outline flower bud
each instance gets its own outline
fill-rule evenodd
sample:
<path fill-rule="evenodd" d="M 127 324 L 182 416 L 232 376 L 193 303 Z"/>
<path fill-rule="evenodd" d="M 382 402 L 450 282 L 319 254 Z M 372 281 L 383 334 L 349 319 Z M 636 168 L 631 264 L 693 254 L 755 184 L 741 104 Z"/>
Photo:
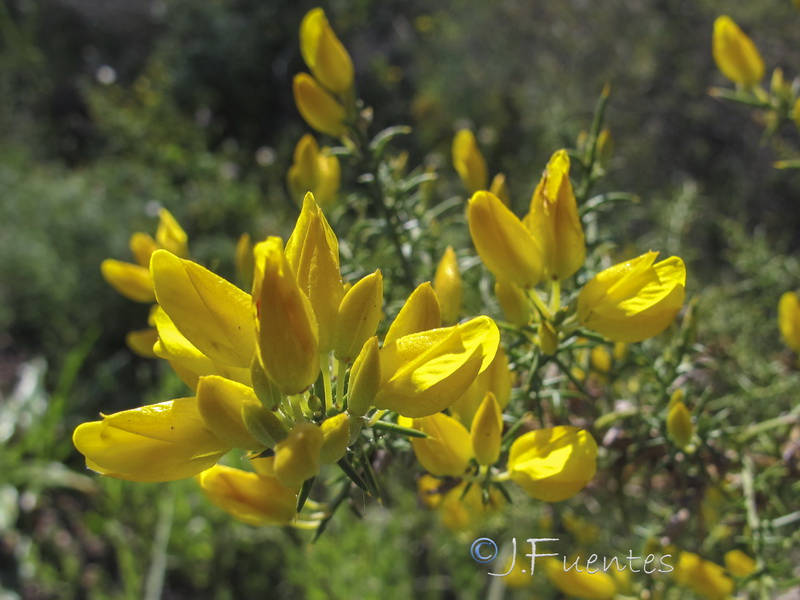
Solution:
<path fill-rule="evenodd" d="M 277 478 L 285 485 L 291 488 L 302 486 L 303 482 L 319 473 L 320 454 L 324 440 L 324 435 L 322 431 L 317 425 L 307 422 L 300 422 L 295 425 L 286 439 L 276 444 L 275 449 L 274 471 Z"/>
<path fill-rule="evenodd" d="M 488 392 L 478 408 L 472 421 L 470 433 L 473 452 L 479 464 L 484 465 L 492 465 L 498 460 L 500 453 L 503 423 L 500 407 L 493 393 Z"/>
<path fill-rule="evenodd" d="M 170 212 L 162 207 L 159 211 L 160 222 L 156 234 L 156 241 L 160 247 L 181 258 L 185 258 L 188 254 L 187 235 L 180 225 Z"/>
<path fill-rule="evenodd" d="M 307 192 L 312 192 L 317 203 L 323 207 L 332 204 L 340 185 L 340 165 L 337 157 L 326 153 L 326 149 L 320 150 L 316 141 L 312 135 L 306 134 L 299 141 L 294 152 L 294 162 L 288 171 L 287 180 L 292 197 L 298 202 L 302 202 Z"/>
<path fill-rule="evenodd" d="M 685 449 L 691 442 L 694 432 L 694 428 L 689 410 L 683 402 L 679 400 L 672 403 L 669 409 L 666 422 L 667 432 L 669 437 L 678 448 Z"/>
<path fill-rule="evenodd" d="M 257 315 L 256 330 L 261 363 L 270 380 L 276 383 L 283 393 L 289 395 L 300 393 L 314 383 L 320 370 L 318 327 L 310 301 L 299 285 L 282 249 L 281 238 L 271 237 L 255 247 L 257 273 L 264 273 L 260 284 L 256 284 L 257 294 L 252 299 L 257 302 Z"/>
<path fill-rule="evenodd" d="M 531 431 L 518 437 L 511 445 L 508 463 L 511 479 L 523 488 L 531 497 L 547 502 L 556 502 L 572 497 L 585 487 L 594 476 L 596 470 L 597 444 L 588 432 L 573 426 L 558 426 L 553 428 Z"/>
<path fill-rule="evenodd" d="M 548 356 L 552 356 L 557 353 L 559 344 L 558 339 L 558 333 L 551 322 L 543 320 L 539 323 L 537 340 L 539 347 L 544 355 Z"/>
<path fill-rule="evenodd" d="M 152 253 L 159 248 L 158 243 L 148 234 L 140 232 L 136 232 L 131 236 L 129 244 L 130 249 L 138 265 L 148 269 Z"/>
<path fill-rule="evenodd" d="M 531 200 L 529 212 L 523 221 L 538 242 L 542 252 L 545 278 L 564 280 L 571 276 L 582 266 L 585 256 L 585 240 L 575 198 L 569 176 L 570 162 L 566 150 L 558 150 L 551 158 Z"/>
<path fill-rule="evenodd" d="M 690 589 L 700 596 L 707 598 L 726 598 L 731 594 L 734 588 L 734 581 L 726 575 L 724 569 L 719 565 L 701 558 L 696 554 L 684 551 L 680 553 L 677 564 L 674 568 L 673 577 L 678 584 Z"/>
<path fill-rule="evenodd" d="M 724 558 L 725 567 L 730 573 L 736 577 L 746 577 L 752 574 L 756 569 L 756 562 L 748 555 L 738 549 L 734 549 L 725 553 Z"/>
<path fill-rule="evenodd" d="M 493 179 L 489 191 L 496 196 L 508 207 L 510 206 L 510 196 L 506 181 L 505 175 L 499 172 Z"/>
<path fill-rule="evenodd" d="M 498 280 L 495 284 L 494 288 L 495 294 L 499 302 L 504 315 L 508 322 L 518 327 L 522 327 L 530 323 L 533 318 L 534 312 L 530 302 L 526 296 L 524 290 L 515 284 L 502 280 Z"/>
<path fill-rule="evenodd" d="M 464 186 L 470 194 L 487 188 L 488 176 L 486 163 L 478 147 L 474 134 L 469 129 L 463 129 L 458 131 L 453 141 L 452 150 L 453 164 Z"/>
<path fill-rule="evenodd" d="M 729 16 L 720 16 L 715 21 L 712 42 L 712 53 L 717 66 L 724 76 L 734 83 L 746 86 L 752 86 L 760 82 L 764 76 L 764 63 L 754 43 L 738 26 Z"/>
<path fill-rule="evenodd" d="M 196 480 L 204 493 L 211 502 L 238 520 L 253 526 L 278 525 L 288 525 L 296 516 L 297 497 L 294 491 L 282 484 L 278 479 L 221 465 L 216 465 L 196 476 Z"/>
<path fill-rule="evenodd" d="M 541 278 L 543 267 L 541 250 L 538 243 L 519 219 L 493 194 L 479 191 L 473 195 L 469 202 L 468 216 L 470 233 L 477 252 L 488 269 L 499 279 L 505 280 L 524 288 L 536 285 Z"/>
<path fill-rule="evenodd" d="M 780 299 L 778 309 L 778 321 L 781 334 L 787 346 L 796 352 L 800 352 L 800 299 L 796 293 L 790 291 L 783 294 Z"/>
<path fill-rule="evenodd" d="M 333 464 L 340 460 L 344 455 L 347 449 L 350 435 L 349 429 L 349 422 L 347 413 L 340 413 L 325 420 L 321 425 L 324 439 L 320 455 L 321 462 L 325 464 Z"/>
<path fill-rule="evenodd" d="M 293 84 L 294 99 L 299 112 L 308 125 L 319 132 L 337 138 L 342 137 L 346 131 L 346 113 L 344 108 L 330 93 L 320 86 L 314 78 L 305 73 L 299 73 L 294 77 Z"/>
<path fill-rule="evenodd" d="M 354 69 L 350 56 L 331 28 L 323 10 L 318 7 L 308 12 L 301 23 L 300 32 L 300 44 L 302 56 L 315 78 L 324 86 L 336 94 L 345 94 L 353 87 L 354 75 Z"/>
<path fill-rule="evenodd" d="M 442 323 L 440 302 L 429 281 L 419 285 L 410 295 L 389 328 L 384 341 L 387 345 L 399 338 L 407 335 L 441 327 Z"/>
<path fill-rule="evenodd" d="M 253 253 L 253 244 L 250 236 L 247 232 L 240 236 L 235 249 L 235 263 L 238 279 L 242 284 L 243 289 L 248 290 L 252 289 L 255 261 Z"/>
<path fill-rule="evenodd" d="M 364 345 L 351 368 L 348 392 L 348 411 L 351 415 L 360 416 L 365 415 L 373 403 L 379 388 L 381 380 L 379 353 L 379 346 L 377 337 L 371 337 Z"/>
<path fill-rule="evenodd" d="M 597 600 L 611 600 L 616 597 L 617 587 L 612 576 L 601 570 L 585 570 L 573 569 L 565 570 L 564 564 L 569 564 L 553 558 L 547 558 L 543 560 L 545 572 L 552 583 L 559 591 L 568 596 Z"/>
<path fill-rule="evenodd" d="M 437 267 L 433 283 L 433 288 L 439 301 L 442 313 L 442 321 L 446 324 L 452 324 L 458 321 L 461 312 L 462 292 L 462 281 L 458 265 L 457 258 L 452 246 L 448 246 L 442 258 Z"/>
<path fill-rule="evenodd" d="M 157 356 L 153 349 L 158 340 L 158 333 L 157 329 L 151 327 L 143 330 L 132 331 L 127 334 L 125 340 L 128 347 L 136 354 L 145 358 L 156 358 Z"/>
<path fill-rule="evenodd" d="M 243 419 L 243 409 L 245 405 L 251 405 L 259 409 L 264 410 L 251 388 L 242 384 L 216 376 L 204 376 L 199 379 L 197 390 L 197 405 L 201 416 L 208 429 L 221 440 L 232 447 L 258 451 L 263 450 L 265 446 L 271 446 L 275 443 L 263 443 L 254 437 L 247 427 Z M 276 420 L 278 418 L 267 411 Z"/>
<path fill-rule="evenodd" d="M 681 308 L 684 302 L 686 273 L 683 261 L 676 256 L 654 264 L 658 252 L 649 252 L 635 259 L 612 266 L 597 275 L 584 286 L 579 295 L 577 311 L 580 322 L 585 326 L 615 341 L 624 342 L 637 342 L 657 335 L 670 325 Z"/>
<path fill-rule="evenodd" d="M 338 240 L 315 201 L 313 194 L 309 192 L 305 196 L 301 213 L 286 246 L 285 254 L 300 287 L 309 299 L 319 327 L 319 351 L 325 354 L 333 349 L 335 328 L 338 310 L 344 294 L 340 271 Z"/>
<path fill-rule="evenodd" d="M 145 267 L 112 259 L 107 259 L 101 262 L 101 272 L 104 279 L 121 295 L 136 302 L 151 303 L 155 301 L 155 296 L 149 270 Z"/>
<path fill-rule="evenodd" d="M 334 338 L 334 355 L 338 359 L 349 363 L 353 361 L 368 338 L 374 336 L 382 315 L 383 279 L 379 269 L 375 272 L 361 279 L 345 295 L 339 307 Z"/>

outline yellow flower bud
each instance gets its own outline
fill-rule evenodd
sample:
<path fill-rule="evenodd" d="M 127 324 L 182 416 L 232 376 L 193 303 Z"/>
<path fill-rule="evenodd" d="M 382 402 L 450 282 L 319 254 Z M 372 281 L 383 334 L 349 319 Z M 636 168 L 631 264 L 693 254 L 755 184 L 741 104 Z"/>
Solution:
<path fill-rule="evenodd" d="M 253 526 L 282 525 L 290 523 L 296 516 L 297 497 L 294 491 L 282 484 L 278 479 L 220 465 L 216 465 L 196 476 L 196 480 L 204 493 L 211 502 L 238 520 Z"/>
<path fill-rule="evenodd" d="M 611 353 L 607 347 L 603 345 L 593 347 L 590 353 L 590 363 L 593 370 L 603 375 L 608 374 L 611 370 L 613 362 Z"/>
<path fill-rule="evenodd" d="M 494 322 L 487 317 L 478 317 L 459 325 L 407 335 L 385 345 L 380 351 L 381 384 L 374 402 L 375 407 L 388 409 L 408 417 L 421 417 L 444 410 L 463 394 L 479 373 L 487 369 L 495 355 L 499 344 L 499 332 Z"/>
<path fill-rule="evenodd" d="M 298 202 L 302 202 L 307 192 L 313 192 L 316 202 L 321 206 L 327 206 L 333 203 L 340 185 L 340 165 L 337 156 L 326 153 L 327 147 L 322 152 L 312 134 L 306 134 L 299 141 L 294 152 L 294 162 L 288 171 L 287 180 L 292 197 Z"/>
<path fill-rule="evenodd" d="M 337 94 L 344 94 L 352 88 L 354 77 L 354 68 L 350 57 L 346 50 L 331 28 L 322 8 L 315 8 L 308 12 L 301 23 L 300 32 L 300 45 L 303 58 L 317 80 L 328 89 Z"/>
<path fill-rule="evenodd" d="M 271 237 L 259 244 L 255 248 L 256 272 L 264 274 L 255 287 L 258 293 L 252 298 L 257 304 L 256 332 L 261 363 L 268 377 L 287 395 L 297 394 L 305 390 L 317 379 L 320 369 L 319 338 L 317 322 L 309 299 L 298 283 L 283 251 L 281 238 Z"/>
<path fill-rule="evenodd" d="M 469 202 L 468 216 L 470 233 L 477 252 L 488 269 L 499 279 L 508 281 L 522 287 L 535 286 L 541 278 L 543 269 L 542 254 L 538 243 L 519 219 L 493 194 L 479 191 L 473 195 Z"/>
<path fill-rule="evenodd" d="M 602 570 L 602 567 L 593 573 L 588 570 L 580 570 L 576 568 L 565 570 L 563 560 L 551 558 L 547 558 L 542 561 L 546 574 L 555 587 L 568 596 L 596 600 L 611 600 L 617 594 L 617 586 L 612 576 Z M 574 563 L 567 561 L 568 566 Z"/>
<path fill-rule="evenodd" d="M 724 555 L 724 561 L 726 569 L 735 577 L 746 577 L 752 574 L 756 569 L 756 561 L 739 549 L 735 549 L 728 552 Z"/>
<path fill-rule="evenodd" d="M 381 378 L 379 354 L 379 346 L 377 337 L 372 337 L 366 342 L 351 368 L 348 392 L 348 411 L 351 415 L 358 416 L 365 415 L 373 403 L 379 389 Z"/>
<path fill-rule="evenodd" d="M 246 291 L 252 289 L 255 262 L 253 251 L 253 244 L 250 236 L 247 232 L 240 236 L 235 249 L 235 262 L 238 279 Z"/>
<path fill-rule="evenodd" d="M 136 302 L 151 303 L 155 301 L 155 296 L 149 270 L 145 267 L 112 259 L 107 259 L 101 262 L 101 273 L 106 282 L 114 288 L 121 295 Z"/>
<path fill-rule="evenodd" d="M 523 327 L 532 321 L 534 312 L 530 302 L 526 296 L 524 290 L 515 284 L 502 280 L 498 280 L 495 284 L 494 288 L 495 294 L 505 317 L 508 322 L 518 327 Z"/>
<path fill-rule="evenodd" d="M 543 277 L 553 279 L 565 279 L 574 274 L 583 264 L 586 250 L 583 230 L 577 208 L 577 204 L 569 177 L 570 162 L 566 150 L 558 150 L 551 158 L 531 200 L 529 212 L 523 221 L 538 242 L 542 252 L 544 267 Z"/>
<path fill-rule="evenodd" d="M 337 359 L 347 362 L 352 362 L 364 345 L 367 339 L 375 335 L 382 314 L 383 280 L 380 269 L 361 279 L 346 294 L 340 305 L 336 322 L 334 341 L 334 354 Z"/>
<path fill-rule="evenodd" d="M 461 312 L 462 294 L 462 281 L 455 252 L 452 246 L 448 246 L 436 270 L 433 282 L 433 287 L 440 304 L 442 316 L 442 321 L 446 324 L 452 324 L 458 321 Z"/>
<path fill-rule="evenodd" d="M 796 293 L 790 291 L 783 294 L 780 299 L 778 309 L 778 321 L 781 334 L 785 342 L 790 348 L 796 352 L 800 352 L 800 299 Z"/>
<path fill-rule="evenodd" d="M 666 423 L 668 436 L 678 448 L 685 449 L 690 443 L 694 433 L 694 428 L 689 410 L 683 402 L 679 400 L 671 404 L 668 413 Z"/>
<path fill-rule="evenodd" d="M 300 422 L 295 425 L 286 439 L 276 444 L 275 449 L 274 471 L 277 478 L 285 485 L 292 488 L 301 486 L 305 480 L 315 476 L 319 473 L 320 454 L 324 441 L 324 435 L 320 427 L 312 423 L 306 422 Z"/>
<path fill-rule="evenodd" d="M 453 164 L 464 186 L 470 194 L 487 189 L 488 176 L 486 163 L 478 147 L 474 134 L 469 129 L 463 129 L 458 131 L 453 141 L 452 150 Z"/>
<path fill-rule="evenodd" d="M 191 477 L 215 464 L 231 447 L 213 434 L 206 426 L 198 410 L 196 398 L 183 398 L 103 416 L 103 420 L 80 424 L 73 433 L 73 444 L 86 458 L 87 467 L 104 475 L 126 480 L 142 482 L 158 482 L 171 481 Z"/>
<path fill-rule="evenodd" d="M 488 392 L 478 408 L 472 421 L 470 433 L 473 452 L 479 464 L 484 465 L 491 465 L 498 461 L 500 453 L 503 423 L 500 406 L 492 393 Z"/>
<path fill-rule="evenodd" d="M 686 552 L 681 552 L 676 565 L 672 574 L 674 579 L 679 585 L 689 588 L 697 594 L 711 600 L 715 600 L 729 596 L 734 588 L 734 581 L 726 575 L 722 567 L 712 562 L 704 560 L 694 553 Z"/>
<path fill-rule="evenodd" d="M 317 204 L 312 193 L 308 192 L 305 196 L 301 213 L 286 246 L 285 254 L 300 287 L 309 298 L 319 327 L 319 351 L 326 353 L 333 349 L 337 314 L 344 294 L 340 271 L 338 240 Z"/>
<path fill-rule="evenodd" d="M 147 329 L 129 332 L 125 337 L 126 344 L 134 353 L 145 358 L 155 358 L 157 357 L 153 350 L 154 345 L 158 340 L 158 331 L 154 328 L 147 328 Z"/>
<path fill-rule="evenodd" d="M 588 484 L 594 476 L 596 469 L 597 444 L 588 432 L 573 426 L 558 426 L 553 428 L 531 431 L 520 436 L 511 445 L 508 463 L 511 479 L 523 488 L 532 497 L 547 502 L 557 502 L 574 496 Z"/>
<path fill-rule="evenodd" d="M 729 16 L 720 16 L 715 21 L 712 42 L 712 53 L 717 66 L 724 76 L 734 83 L 746 86 L 752 86 L 760 82 L 764 76 L 764 63 L 754 43 L 738 26 Z"/>
<path fill-rule="evenodd" d="M 305 73 L 299 73 L 294 77 L 293 84 L 294 99 L 299 112 L 308 125 L 317 131 L 338 138 L 343 136 L 346 131 L 346 113 L 344 107 L 312 77 Z"/>
<path fill-rule="evenodd" d="M 142 267 L 148 269 L 152 253 L 159 248 L 158 244 L 149 234 L 138 232 L 132 235 L 130 239 L 129 246 L 137 264 Z"/>
<path fill-rule="evenodd" d="M 411 438 L 411 444 L 417 459 L 425 470 L 434 475 L 441 476 L 460 476 L 465 472 L 473 455 L 470 434 L 463 425 L 451 417 L 442 413 L 437 413 L 425 417 L 401 420 L 401 424 L 418 430 L 428 435 L 428 438 Z"/>
<path fill-rule="evenodd" d="M 496 196 L 508 207 L 510 206 L 510 196 L 506 181 L 505 174 L 499 173 L 494 177 L 490 186 L 489 191 Z"/>
<path fill-rule="evenodd" d="M 349 422 L 347 413 L 339 413 L 339 414 L 325 420 L 321 425 L 324 439 L 320 455 L 321 462 L 325 464 L 333 464 L 340 460 L 344 455 L 347 449 L 350 435 L 349 428 Z"/>
<path fill-rule="evenodd" d="M 410 295 L 389 328 L 384 341 L 387 345 L 399 338 L 407 335 L 441 327 L 442 323 L 440 302 L 429 281 L 419 285 Z"/>
<path fill-rule="evenodd" d="M 684 262 L 676 256 L 654 264 L 658 252 L 649 252 L 635 259 L 612 266 L 597 275 L 583 287 L 578 298 L 578 317 L 583 325 L 615 341 L 626 342 L 637 342 L 657 335 L 670 325 L 681 308 L 684 300 L 686 274 Z"/>
<path fill-rule="evenodd" d="M 188 254 L 187 235 L 180 225 L 170 212 L 164 208 L 159 209 L 160 222 L 156 234 L 156 240 L 160 247 L 181 258 L 185 258 Z"/>
<path fill-rule="evenodd" d="M 166 250 L 159 250 L 152 254 L 150 269 L 157 301 L 181 333 L 199 350 L 214 361 L 235 367 L 248 368 L 255 349 L 255 339 L 249 295 L 232 284 L 197 264 L 180 258 Z"/>

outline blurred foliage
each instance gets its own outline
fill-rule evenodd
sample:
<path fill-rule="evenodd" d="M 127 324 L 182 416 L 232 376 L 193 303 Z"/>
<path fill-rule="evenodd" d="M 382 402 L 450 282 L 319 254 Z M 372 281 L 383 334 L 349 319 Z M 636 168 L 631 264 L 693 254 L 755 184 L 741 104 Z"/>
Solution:
<path fill-rule="evenodd" d="M 102 258 L 129 259 L 129 233 L 154 229 L 158 205 L 168 207 L 185 226 L 194 258 L 231 278 L 237 234 L 285 234 L 296 213 L 283 182 L 295 142 L 306 130 L 293 105 L 290 81 L 301 66 L 295 27 L 311 4 L 249 0 L 97 2 L 86 0 L 4 0 L 0 5 L 0 187 L 0 424 L 14 423 L 0 440 L 0 598 L 152 598 L 163 577 L 163 598 L 241 598 L 267 594 L 276 598 L 394 598 L 480 598 L 496 591 L 467 551 L 478 531 L 454 536 L 399 488 L 388 494 L 398 505 L 338 520 L 313 547 L 299 534 L 240 526 L 202 500 L 190 482 L 145 486 L 85 475 L 68 439 L 75 424 L 97 413 L 131 407 L 171 394 L 180 385 L 155 365 L 135 357 L 123 346 L 124 333 L 142 324 L 147 311 L 116 296 L 98 275 Z M 763 539 L 778 538 L 765 557 L 775 573 L 789 573 L 798 560 L 796 526 L 780 520 L 797 509 L 797 484 L 776 494 L 775 483 L 797 475 L 797 422 L 788 418 L 800 379 L 795 356 L 781 350 L 775 322 L 777 297 L 799 286 L 800 178 L 772 168 L 777 150 L 762 140 L 762 115 L 713 99 L 706 90 L 723 82 L 710 55 L 711 25 L 716 15 L 730 11 L 756 42 L 767 62 L 797 76 L 800 64 L 796 35 L 800 15 L 788 0 L 742 3 L 679 0 L 539 3 L 523 2 L 382 2 L 333 0 L 326 6 L 333 25 L 353 56 L 360 95 L 375 107 L 376 128 L 401 123 L 413 126 L 415 135 L 398 138 L 394 146 L 410 153 L 386 179 L 399 179 L 405 163 L 439 170 L 436 188 L 422 186 L 411 199 L 461 201 L 457 179 L 449 167 L 451 135 L 463 124 L 474 127 L 492 173 L 506 172 L 516 212 L 526 205 L 545 162 L 555 147 L 570 146 L 589 123 L 597 94 L 607 81 L 613 90 L 607 116 L 617 149 L 604 187 L 636 191 L 642 201 L 601 214 L 603 231 L 630 242 L 630 255 L 658 247 L 687 261 L 698 332 L 692 361 L 674 372 L 704 412 L 696 427 L 721 431 L 727 454 L 706 448 L 682 471 L 676 454 L 654 442 L 652 462 L 625 469 L 610 450 L 597 485 L 619 498 L 613 507 L 589 499 L 576 516 L 518 501 L 504 522 L 489 522 L 482 531 L 506 542 L 545 532 L 544 522 L 566 537 L 570 517 L 592 522 L 628 517 L 626 527 L 602 543 L 623 555 L 655 542 L 662 521 L 742 542 L 748 507 L 759 507 Z M 757 460 L 753 494 L 717 489 L 727 503 L 715 529 L 708 522 L 705 491 L 696 481 L 710 456 L 721 473 L 747 449 Z M 369 251 L 342 247 L 365 272 L 380 265 L 393 251 L 368 213 L 354 236 L 374 241 Z M 597 384 L 595 401 L 607 406 L 664 391 L 644 375 L 624 393 Z M 439 255 L 463 220 L 460 215 L 438 225 L 442 243 L 418 258 L 418 272 L 432 273 Z M 478 269 L 467 268 L 465 305 L 471 310 L 487 304 L 488 288 Z M 634 434 L 636 444 L 654 435 L 652 414 Z M 648 498 L 653 480 L 662 500 L 626 502 L 624 497 Z M 341 207 L 335 218 L 357 220 Z M 632 358 L 622 372 L 641 367 Z M 507 597 L 530 597 L 526 588 Z M 785 135 L 797 147 L 797 130 Z"/>

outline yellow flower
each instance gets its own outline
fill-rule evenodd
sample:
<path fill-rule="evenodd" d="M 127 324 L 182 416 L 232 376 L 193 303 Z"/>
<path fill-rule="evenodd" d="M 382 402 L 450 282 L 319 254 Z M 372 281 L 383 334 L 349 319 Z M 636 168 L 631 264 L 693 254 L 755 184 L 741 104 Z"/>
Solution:
<path fill-rule="evenodd" d="M 731 594 L 734 588 L 733 580 L 728 577 L 722 567 L 712 562 L 704 560 L 694 553 L 686 552 L 681 552 L 673 573 L 673 577 L 678 584 L 690 589 L 699 595 L 710 600 L 721 600 Z"/>
<path fill-rule="evenodd" d="M 452 246 L 448 246 L 437 267 L 433 282 L 433 287 L 440 304 L 443 323 L 450 324 L 457 322 L 461 312 L 462 294 L 462 281 L 455 252 Z"/>
<path fill-rule="evenodd" d="M 340 460 L 344 455 L 347 449 L 350 435 L 349 421 L 347 413 L 340 413 L 327 419 L 320 425 L 323 433 L 323 443 L 320 454 L 320 459 L 323 464 L 333 464 Z"/>
<path fill-rule="evenodd" d="M 523 488 L 532 497 L 547 502 L 556 502 L 572 497 L 585 487 L 594 476 L 596 469 L 597 445 L 591 435 L 586 431 L 573 426 L 558 426 L 553 428 L 531 431 L 518 437 L 511 446 L 508 464 L 511 479 Z"/>
<path fill-rule="evenodd" d="M 319 329 L 319 351 L 326 353 L 333 349 L 337 314 L 344 294 L 340 271 L 338 240 L 317 204 L 313 194 L 309 192 L 305 196 L 302 209 L 293 231 L 286 245 L 285 254 L 300 287 L 308 297 L 315 314 Z"/>
<path fill-rule="evenodd" d="M 339 101 L 327 91 L 312 77 L 305 73 L 299 73 L 293 78 L 293 91 L 295 102 L 299 112 L 308 125 L 319 132 L 338 138 L 343 136 L 347 130 L 345 109 Z"/>
<path fill-rule="evenodd" d="M 746 577 L 755 572 L 756 566 L 756 562 L 749 556 L 740 550 L 736 549 L 728 552 L 724 555 L 725 568 L 736 577 Z"/>
<path fill-rule="evenodd" d="M 187 235 L 180 225 L 170 212 L 164 208 L 159 209 L 159 225 L 156 234 L 156 241 L 160 247 L 182 258 L 188 257 Z"/>
<path fill-rule="evenodd" d="M 281 238 L 270 237 L 255 247 L 256 263 L 256 280 L 253 297 L 257 309 L 256 332 L 259 358 L 264 371 L 283 393 L 289 395 L 301 393 L 317 379 L 320 369 L 319 336 L 317 322 L 310 300 L 298 283 L 283 251 Z"/>
<path fill-rule="evenodd" d="M 197 475 L 196 480 L 204 493 L 211 502 L 235 518 L 247 524 L 257 526 L 289 524 L 296 516 L 297 497 L 294 491 L 285 486 L 276 478 L 219 465 L 215 466 Z"/>
<path fill-rule="evenodd" d="M 570 162 L 566 150 L 558 150 L 551 158 L 539 183 L 536 188 L 531 201 L 528 215 L 524 218 L 524 223 L 538 242 L 542 252 L 545 278 L 564 279 L 575 273 L 583 264 L 585 256 L 585 240 L 575 198 L 569 176 Z"/>
<path fill-rule="evenodd" d="M 474 454 L 479 464 L 484 465 L 491 465 L 497 462 L 500 454 L 503 424 L 502 419 L 501 409 L 494 395 L 488 391 L 474 416 L 470 430 L 470 437 Z"/>
<path fill-rule="evenodd" d="M 314 137 L 310 134 L 306 134 L 299 141 L 294 152 L 294 161 L 288 172 L 287 179 L 289 189 L 293 198 L 301 203 L 307 192 L 312 192 L 318 204 L 324 207 L 333 203 L 340 185 L 340 164 L 338 158 L 334 155 L 328 154 L 326 147 L 321 151 Z"/>
<path fill-rule="evenodd" d="M 548 577 L 555 587 L 568 596 L 596 600 L 610 600 L 617 594 L 617 587 L 613 578 L 602 570 L 592 573 L 587 570 L 578 571 L 576 568 L 565 570 L 563 560 L 551 558 L 546 558 L 542 562 Z M 574 563 L 568 562 L 568 566 Z"/>
<path fill-rule="evenodd" d="M 717 66 L 724 76 L 735 83 L 747 86 L 752 86 L 760 82 L 764 76 L 764 63 L 754 43 L 738 26 L 729 16 L 720 16 L 715 20 L 712 44 L 712 53 Z"/>
<path fill-rule="evenodd" d="M 542 253 L 539 244 L 520 220 L 495 196 L 488 192 L 479 191 L 475 193 L 469 202 L 468 216 L 470 233 L 476 249 L 484 264 L 497 278 L 517 285 L 524 288 L 536 285 L 541 278 L 543 269 Z"/>
<path fill-rule="evenodd" d="M 352 362 L 361 350 L 367 339 L 375 335 L 382 313 L 383 279 L 379 269 L 375 272 L 359 280 L 345 295 L 339 308 L 334 339 L 334 354 L 337 359 L 347 362 Z"/>
<path fill-rule="evenodd" d="M 399 424 L 419 430 L 428 435 L 428 438 L 411 438 L 411 443 L 415 456 L 424 469 L 435 476 L 460 476 L 465 472 L 473 455 L 472 446 L 469 432 L 461 423 L 445 414 L 437 413 L 428 416 L 410 419 L 399 418 Z"/>
<path fill-rule="evenodd" d="M 207 427 L 199 412 L 196 398 L 183 398 L 103 416 L 103 420 L 80 424 L 73 433 L 73 443 L 86 458 L 87 467 L 102 474 L 121 479 L 143 482 L 159 482 L 176 480 L 191 477 L 215 464 L 232 447 L 215 436 Z"/>
<path fill-rule="evenodd" d="M 778 318 L 779 328 L 785 342 L 790 348 L 796 352 L 800 352 L 800 299 L 795 292 L 785 292 L 780 299 L 778 309 Z"/>
<path fill-rule="evenodd" d="M 578 317 L 583 325 L 615 341 L 624 342 L 637 342 L 657 335 L 670 325 L 681 308 L 684 300 L 686 273 L 683 261 L 675 256 L 655 264 L 658 252 L 649 252 L 635 259 L 612 266 L 597 275 L 583 287 L 578 298 Z"/>
<path fill-rule="evenodd" d="M 463 324 L 403 336 L 384 346 L 380 351 L 381 384 L 374 402 L 375 407 L 388 409 L 408 417 L 420 417 L 436 413 L 446 408 L 462 395 L 480 372 L 486 370 L 495 356 L 499 343 L 499 332 L 494 322 L 487 317 L 477 317 Z"/>
<path fill-rule="evenodd" d="M 486 163 L 478 147 L 474 134 L 469 129 L 463 129 L 458 131 L 453 141 L 452 148 L 453 165 L 468 192 L 473 193 L 487 189 L 488 176 Z"/>
<path fill-rule="evenodd" d="M 305 480 L 315 476 L 319 473 L 320 456 L 324 441 L 324 434 L 321 428 L 313 423 L 305 422 L 299 422 L 294 426 L 286 439 L 276 444 L 275 449 L 274 471 L 277 478 L 285 485 L 292 488 L 301 486 Z"/>
<path fill-rule="evenodd" d="M 419 285 L 410 295 L 389 328 L 384 341 L 387 345 L 404 336 L 441 327 L 442 323 L 440 302 L 429 281 Z"/>
<path fill-rule="evenodd" d="M 134 264 L 112 259 L 107 259 L 101 262 L 101 272 L 104 279 L 121 295 L 136 302 L 149 303 L 156 301 L 149 270 L 145 267 Z"/>
<path fill-rule="evenodd" d="M 324 86 L 336 94 L 345 94 L 353 87 L 354 73 L 353 65 L 350 57 L 346 50 L 331 28 L 322 8 L 315 8 L 308 12 L 301 23 L 300 32 L 300 47 L 303 58 L 317 80 Z"/>
<path fill-rule="evenodd" d="M 694 428 L 689 410 L 683 402 L 679 400 L 672 403 L 668 411 L 667 420 L 666 424 L 668 436 L 678 448 L 685 449 L 691 441 L 694 433 Z"/>

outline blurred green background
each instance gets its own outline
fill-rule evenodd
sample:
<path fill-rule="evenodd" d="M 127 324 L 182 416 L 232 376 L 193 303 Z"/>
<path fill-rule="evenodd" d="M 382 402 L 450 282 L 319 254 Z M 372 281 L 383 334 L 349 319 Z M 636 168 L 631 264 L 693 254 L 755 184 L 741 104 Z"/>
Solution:
<path fill-rule="evenodd" d="M 470 534 L 450 535 L 398 487 L 394 507 L 371 509 L 365 522 L 343 514 L 316 546 L 295 531 L 257 530 L 233 523 L 198 495 L 191 481 L 147 486 L 98 478 L 87 471 L 69 439 L 78 422 L 182 393 L 160 365 L 135 357 L 124 345 L 125 332 L 142 327 L 148 308 L 120 298 L 100 278 L 99 263 L 106 257 L 128 260 L 127 240 L 133 231 L 154 231 L 158 206 L 167 206 L 187 230 L 194 257 L 223 275 L 233 276 L 233 249 L 239 233 L 286 235 L 297 213 L 284 184 L 294 144 L 308 130 L 294 108 L 290 79 L 303 68 L 296 35 L 301 18 L 315 3 L 247 0 L 4 0 L 0 5 L 0 396 L 0 599 L 77 598 L 484 598 L 489 591 L 485 570 L 469 559 Z M 637 193 L 642 202 L 620 208 L 604 225 L 641 253 L 651 248 L 682 256 L 690 268 L 689 296 L 700 295 L 703 330 L 722 393 L 733 394 L 740 422 L 776 417 L 790 402 L 785 389 L 799 380 L 778 340 L 775 308 L 781 292 L 800 286 L 800 177 L 771 167 L 776 159 L 798 155 L 798 131 L 782 130 L 777 141 L 762 140 L 763 124 L 747 109 L 713 99 L 707 88 L 726 85 L 711 59 L 710 38 L 714 17 L 728 13 L 753 37 L 769 68 L 782 65 L 789 79 L 800 72 L 799 14 L 790 1 L 614 0 L 603 2 L 334 0 L 322 6 L 354 60 L 359 95 L 375 109 L 375 127 L 410 124 L 415 134 L 397 143 L 414 163 L 438 169 L 437 197 L 460 193 L 450 165 L 450 142 L 459 126 L 473 127 L 492 171 L 506 173 L 517 213 L 525 207 L 547 159 L 555 149 L 576 144 L 605 82 L 613 86 L 607 117 L 616 148 L 606 187 Z M 517 505 L 505 523 L 506 538 L 532 535 L 540 508 Z"/>

